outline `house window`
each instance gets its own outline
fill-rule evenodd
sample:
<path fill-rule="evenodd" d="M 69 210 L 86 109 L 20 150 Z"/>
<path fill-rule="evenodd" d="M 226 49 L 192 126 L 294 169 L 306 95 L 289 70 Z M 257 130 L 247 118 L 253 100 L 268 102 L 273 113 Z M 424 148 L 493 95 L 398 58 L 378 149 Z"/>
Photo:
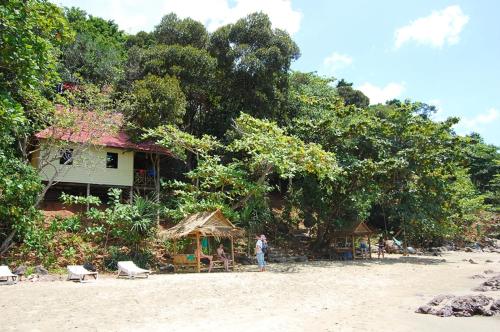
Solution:
<path fill-rule="evenodd" d="M 118 153 L 107 152 L 106 161 L 106 167 L 109 168 L 118 168 Z"/>
<path fill-rule="evenodd" d="M 72 165 L 73 163 L 73 149 L 61 149 L 60 152 L 60 164 L 63 165 Z"/>

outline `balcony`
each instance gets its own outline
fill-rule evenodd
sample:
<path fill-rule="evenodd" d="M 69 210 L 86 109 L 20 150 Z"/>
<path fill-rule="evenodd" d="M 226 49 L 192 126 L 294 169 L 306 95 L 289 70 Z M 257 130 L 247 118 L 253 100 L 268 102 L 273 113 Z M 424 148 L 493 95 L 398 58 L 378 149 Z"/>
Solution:
<path fill-rule="evenodd" d="M 134 178 L 133 185 L 134 187 L 149 188 L 154 188 L 155 186 L 155 171 L 151 169 L 148 170 L 144 169 L 134 169 Z"/>

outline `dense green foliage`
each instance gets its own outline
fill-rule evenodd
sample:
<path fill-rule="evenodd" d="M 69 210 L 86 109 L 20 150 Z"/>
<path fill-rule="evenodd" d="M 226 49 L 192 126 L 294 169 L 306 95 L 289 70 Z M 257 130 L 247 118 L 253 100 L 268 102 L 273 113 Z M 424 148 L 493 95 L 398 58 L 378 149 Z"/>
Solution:
<path fill-rule="evenodd" d="M 396 100 L 371 106 L 367 97 L 346 81 L 321 77 L 313 73 L 290 72 L 291 63 L 301 55 L 298 47 L 285 31 L 274 29 L 264 13 L 255 13 L 209 33 L 201 23 L 171 14 L 165 15 L 153 31 L 127 35 L 114 22 L 91 16 L 77 8 L 63 10 L 43 0 L 8 0 L 0 8 L 0 250 L 5 252 L 16 239 L 22 253 L 34 252 L 51 265 L 60 254 L 68 261 L 78 258 L 104 257 L 110 267 L 119 258 L 135 253 L 148 260 L 152 255 L 141 250 L 154 244 L 158 215 L 175 222 L 191 212 L 219 208 L 235 222 L 253 232 L 280 225 L 281 236 L 300 224 L 310 228 L 315 250 L 330 245 L 334 228 L 351 221 L 364 220 L 384 233 L 399 232 L 415 244 L 428 244 L 467 235 L 474 229 L 481 211 L 498 211 L 500 155 L 496 146 L 486 144 L 478 135 L 461 137 L 452 130 L 458 119 L 451 118 L 441 122 L 432 121 L 433 106 L 417 102 Z M 111 111 L 120 110 L 135 139 L 153 141 L 171 151 L 177 162 L 174 178 L 162 179 L 161 194 L 153 201 L 136 197 L 133 204 L 124 203 L 118 190 L 110 191 L 110 204 L 98 207 L 100 201 L 64 195 L 65 203 L 95 206 L 87 213 L 48 223 L 40 219 L 36 204 L 49 187 L 43 188 L 35 171 L 28 163 L 32 134 L 53 124 L 76 131 L 82 118 L 95 121 L 94 139 L 99 136 L 99 127 L 110 127 Z M 54 86 L 62 81 L 77 82 L 79 87 L 62 95 L 55 95 Z M 82 111 L 74 116 L 53 111 L 55 103 L 65 103 Z M 57 244 L 67 245 L 63 252 Z"/>
<path fill-rule="evenodd" d="M 4 253 L 11 245 L 15 237 L 21 240 L 30 236 L 38 216 L 35 204 L 41 185 L 36 171 L 26 163 L 26 153 L 25 138 L 33 128 L 37 128 L 37 121 L 52 108 L 47 98 L 48 89 L 57 82 L 56 70 L 58 47 L 72 36 L 60 8 L 45 1 L 6 1 L 0 7 L 0 178 L 0 254 Z"/>
<path fill-rule="evenodd" d="M 74 82 L 82 81 L 97 84 L 114 83 L 122 78 L 124 71 L 123 65 L 125 58 L 125 35 L 114 22 L 89 15 L 81 9 L 73 8 L 65 10 L 65 15 L 70 26 L 75 33 L 75 37 L 74 41 L 63 46 L 60 53 L 59 71 L 62 78 L 67 81 Z"/>

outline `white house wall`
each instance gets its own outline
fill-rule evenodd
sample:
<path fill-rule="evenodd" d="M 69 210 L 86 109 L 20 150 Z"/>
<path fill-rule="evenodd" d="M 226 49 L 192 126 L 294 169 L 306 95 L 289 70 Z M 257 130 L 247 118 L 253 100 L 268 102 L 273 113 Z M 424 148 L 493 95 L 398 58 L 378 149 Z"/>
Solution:
<path fill-rule="evenodd" d="M 78 147 L 74 147 L 73 165 L 61 165 L 59 162 L 59 149 L 55 148 L 42 147 L 41 152 L 41 162 L 48 159 L 50 154 L 55 159 L 51 164 L 40 170 L 40 174 L 45 181 L 51 180 L 58 169 L 58 174 L 55 180 L 59 182 L 85 183 L 105 185 L 126 186 L 132 186 L 133 178 L 134 152 L 121 149 L 102 147 L 89 147 L 84 151 L 78 152 Z M 109 152 L 118 153 L 118 168 L 106 168 L 106 153 Z M 68 148 L 73 148 L 69 145 Z M 35 164 L 40 165 L 40 163 Z"/>

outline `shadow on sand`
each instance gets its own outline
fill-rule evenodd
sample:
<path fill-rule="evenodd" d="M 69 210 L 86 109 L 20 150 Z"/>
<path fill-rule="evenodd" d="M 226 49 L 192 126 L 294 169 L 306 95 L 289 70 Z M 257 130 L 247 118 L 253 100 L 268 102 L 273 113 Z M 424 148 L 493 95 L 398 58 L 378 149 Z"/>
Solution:
<path fill-rule="evenodd" d="M 277 273 L 298 273 L 303 272 L 306 267 L 322 268 L 342 267 L 349 266 L 360 266 L 383 265 L 403 264 L 422 265 L 429 265 L 446 264 L 446 260 L 441 258 L 436 258 L 417 256 L 406 256 L 408 257 L 400 256 L 387 256 L 383 259 L 379 259 L 375 258 L 371 259 L 343 261 L 323 260 L 312 261 L 300 263 L 295 262 L 285 263 L 272 263 L 267 266 L 266 272 Z M 247 265 L 240 268 L 238 272 L 255 272 L 257 268 L 251 265 Z"/>

